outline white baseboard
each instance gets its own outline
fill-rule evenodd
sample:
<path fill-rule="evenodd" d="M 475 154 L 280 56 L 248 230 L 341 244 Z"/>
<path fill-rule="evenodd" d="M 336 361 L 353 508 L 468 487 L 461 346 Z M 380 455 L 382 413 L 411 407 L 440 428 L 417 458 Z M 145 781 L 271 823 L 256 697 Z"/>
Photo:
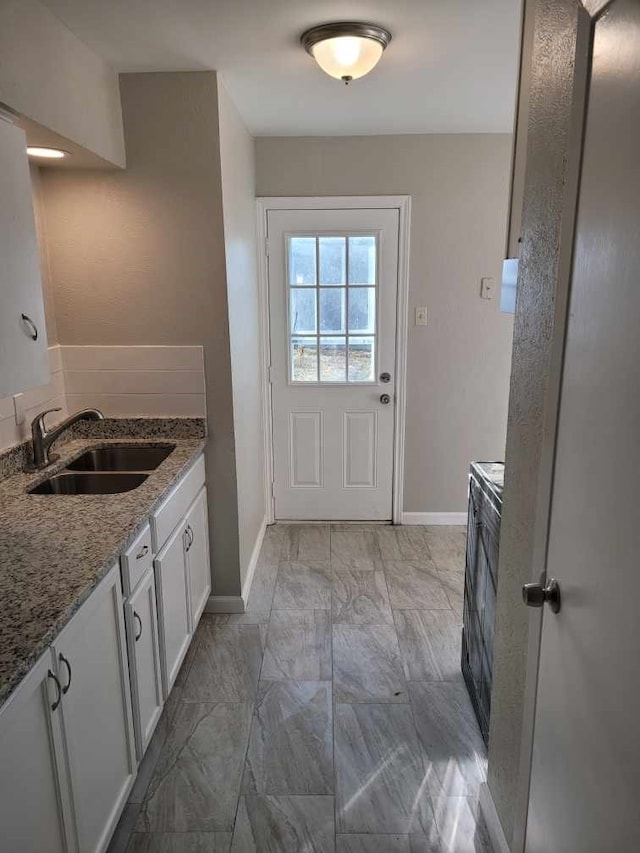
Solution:
<path fill-rule="evenodd" d="M 494 853 L 510 853 L 510 849 L 505 837 L 488 785 L 487 786 L 486 782 L 481 784 L 479 794 L 479 803 L 481 812 L 488 830 Z"/>
<path fill-rule="evenodd" d="M 208 613 L 243 614 L 245 610 L 244 602 L 241 596 L 221 596 L 211 595 L 208 600 L 205 606 L 204 611 Z"/>
<path fill-rule="evenodd" d="M 245 579 L 241 593 L 241 596 L 246 606 L 253 581 L 267 525 L 267 518 L 266 514 L 262 521 L 257 535 L 249 562 Z"/>
<path fill-rule="evenodd" d="M 462 525 L 466 526 L 467 520 L 467 512 L 461 512 L 422 513 L 414 512 L 403 512 L 401 517 L 403 525 L 449 525 L 453 526 Z"/>

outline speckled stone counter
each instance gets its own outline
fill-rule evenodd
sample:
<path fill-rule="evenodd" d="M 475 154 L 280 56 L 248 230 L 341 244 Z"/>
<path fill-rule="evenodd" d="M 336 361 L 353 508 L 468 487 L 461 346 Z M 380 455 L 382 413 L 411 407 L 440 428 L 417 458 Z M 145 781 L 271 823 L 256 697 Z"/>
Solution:
<path fill-rule="evenodd" d="M 136 532 L 203 449 L 205 442 L 202 431 L 182 425 L 147 431 L 152 437 L 141 437 L 145 430 L 131 425 L 128 434 L 124 422 L 107 421 L 88 432 L 91 437 L 75 438 L 54 449 L 62 458 L 43 472 L 33 474 L 17 473 L 0 480 L 0 706 L 117 560 L 119 555 L 132 541 Z M 112 495 L 30 495 L 28 490 L 64 467 L 89 447 L 104 447 L 114 443 L 144 445 L 175 444 L 175 449 L 139 487 L 129 492 Z M 11 472 L 6 463 L 3 473 Z"/>

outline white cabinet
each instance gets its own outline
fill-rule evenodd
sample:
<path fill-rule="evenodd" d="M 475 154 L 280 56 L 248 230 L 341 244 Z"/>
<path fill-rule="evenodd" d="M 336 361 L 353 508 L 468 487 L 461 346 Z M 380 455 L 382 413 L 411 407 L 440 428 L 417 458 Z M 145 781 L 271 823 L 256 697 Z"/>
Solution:
<path fill-rule="evenodd" d="M 60 691 L 56 687 L 51 665 L 51 652 L 47 651 L 16 690 L 0 712 L 0 849 L 25 853 L 59 853 L 75 847 L 64 756 L 61 722 Z"/>
<path fill-rule="evenodd" d="M 136 774 L 119 566 L 114 566 L 0 711 L 0 849 L 25 853 L 57 853 L 62 850 L 95 853 L 105 851 Z"/>
<path fill-rule="evenodd" d="M 185 556 L 186 546 L 186 529 L 182 523 L 173 532 L 155 560 L 155 574 L 164 698 L 167 698 L 188 648 L 191 637 L 188 586 Z"/>
<path fill-rule="evenodd" d="M 35 226 L 29 165 L 26 150 L 26 137 L 21 129 L 0 118 L 0 397 L 9 396 L 49 382 L 50 375 L 39 257 Z"/>
<path fill-rule="evenodd" d="M 65 627 L 53 645 L 58 679 L 62 687 L 61 705 L 78 846 L 81 853 L 91 853 L 105 849 L 133 783 L 137 769 L 134 750 L 130 695 L 119 566 L 116 565 Z"/>
<path fill-rule="evenodd" d="M 189 590 L 192 631 L 196 628 L 208 599 L 211 588 L 211 574 L 209 552 L 207 499 L 206 490 L 203 487 L 185 518 L 187 536 L 185 542 Z"/>
<path fill-rule="evenodd" d="M 136 751 L 139 762 L 143 757 L 162 711 L 163 701 L 154 575 L 152 566 L 141 581 L 133 594 L 125 603 L 125 621 L 126 625 L 134 725 L 136 740 Z"/>

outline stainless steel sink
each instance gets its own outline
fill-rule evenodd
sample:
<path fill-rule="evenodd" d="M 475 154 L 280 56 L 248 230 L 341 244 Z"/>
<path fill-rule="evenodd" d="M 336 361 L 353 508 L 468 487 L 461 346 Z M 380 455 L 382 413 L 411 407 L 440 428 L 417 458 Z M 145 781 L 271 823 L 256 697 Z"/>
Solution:
<path fill-rule="evenodd" d="M 65 467 L 69 470 L 76 471 L 153 471 L 175 450 L 175 445 L 161 446 L 113 446 L 89 450 Z"/>
<path fill-rule="evenodd" d="M 143 473 L 67 473 L 63 472 L 52 477 L 29 490 L 29 494 L 66 495 L 105 494 L 116 494 L 130 491 L 138 487 L 147 479 L 148 475 Z"/>

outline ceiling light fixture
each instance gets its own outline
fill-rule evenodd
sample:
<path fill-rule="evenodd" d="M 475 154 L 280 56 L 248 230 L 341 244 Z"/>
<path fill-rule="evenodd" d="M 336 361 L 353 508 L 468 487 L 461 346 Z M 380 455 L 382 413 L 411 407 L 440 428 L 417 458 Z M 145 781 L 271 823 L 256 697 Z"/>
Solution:
<path fill-rule="evenodd" d="M 392 37 L 389 31 L 376 25 L 358 22 L 339 22 L 316 26 L 304 32 L 300 40 L 302 45 L 328 75 L 341 80 L 346 84 L 367 74 L 375 67 Z"/>
<path fill-rule="evenodd" d="M 66 157 L 68 153 L 61 149 L 47 147 L 31 146 L 27 146 L 27 154 L 31 156 L 49 159 L 60 159 Z"/>

